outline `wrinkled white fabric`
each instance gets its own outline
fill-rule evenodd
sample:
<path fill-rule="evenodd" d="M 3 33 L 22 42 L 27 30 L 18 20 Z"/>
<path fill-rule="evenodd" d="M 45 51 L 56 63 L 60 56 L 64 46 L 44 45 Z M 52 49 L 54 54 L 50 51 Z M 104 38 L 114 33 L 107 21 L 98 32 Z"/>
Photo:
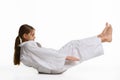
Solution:
<path fill-rule="evenodd" d="M 65 71 L 69 68 L 84 61 L 92 58 L 98 56 L 102 55 L 104 53 L 103 48 L 101 42 L 101 40 L 99 38 L 95 37 L 91 37 L 89 38 L 78 40 L 73 40 L 68 43 L 61 48 L 62 49 L 56 50 L 48 48 L 40 47 L 40 46 L 37 42 L 33 41 L 22 42 L 24 43 L 20 44 L 21 50 L 20 52 L 21 54 L 20 58 L 22 63 L 26 65 L 27 66 L 33 67 L 34 68 L 38 70 L 38 72 L 47 73 L 61 73 Z M 73 61 L 75 62 L 66 60 L 65 61 L 66 57 L 67 56 L 75 56 L 81 59 L 79 60 L 81 61 Z"/>

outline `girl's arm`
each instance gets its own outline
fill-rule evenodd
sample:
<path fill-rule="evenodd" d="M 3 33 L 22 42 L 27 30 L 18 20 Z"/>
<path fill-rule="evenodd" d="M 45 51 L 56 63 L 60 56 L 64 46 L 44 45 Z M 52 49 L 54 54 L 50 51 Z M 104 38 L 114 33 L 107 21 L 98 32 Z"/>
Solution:
<path fill-rule="evenodd" d="M 67 55 L 66 60 L 75 61 L 79 61 L 80 59 L 76 57 L 72 56 L 68 56 Z"/>

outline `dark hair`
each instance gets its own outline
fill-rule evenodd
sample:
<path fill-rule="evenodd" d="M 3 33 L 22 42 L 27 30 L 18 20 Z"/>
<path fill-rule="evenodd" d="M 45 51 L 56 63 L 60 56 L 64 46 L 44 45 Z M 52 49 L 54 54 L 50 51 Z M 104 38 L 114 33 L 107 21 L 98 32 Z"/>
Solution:
<path fill-rule="evenodd" d="M 21 25 L 19 29 L 18 36 L 16 38 L 14 48 L 14 65 L 19 65 L 20 63 L 20 47 L 19 46 L 21 42 L 21 40 L 24 41 L 23 35 L 26 34 L 30 33 L 32 29 L 33 30 L 35 29 L 31 26 L 27 24 L 22 24 L 24 25 Z"/>

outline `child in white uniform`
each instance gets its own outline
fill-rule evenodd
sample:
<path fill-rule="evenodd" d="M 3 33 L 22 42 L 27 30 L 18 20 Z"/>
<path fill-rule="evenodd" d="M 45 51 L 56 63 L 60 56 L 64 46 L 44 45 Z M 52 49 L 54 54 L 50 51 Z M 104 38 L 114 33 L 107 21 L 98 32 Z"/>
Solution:
<path fill-rule="evenodd" d="M 106 26 L 102 33 L 96 36 L 79 40 L 73 40 L 68 43 L 60 49 L 58 50 L 51 49 L 49 48 L 45 48 L 43 47 L 38 43 L 34 41 L 35 37 L 35 30 L 32 26 L 25 24 L 20 27 L 18 35 L 16 38 L 15 45 L 14 60 L 14 64 L 19 66 L 21 61 L 24 65 L 35 68 L 40 73 L 61 73 L 65 71 L 71 67 L 75 65 L 80 63 L 81 62 L 92 58 L 104 54 L 103 48 L 101 43 L 104 42 L 111 42 L 112 40 L 112 28 L 110 24 L 106 23 Z"/>

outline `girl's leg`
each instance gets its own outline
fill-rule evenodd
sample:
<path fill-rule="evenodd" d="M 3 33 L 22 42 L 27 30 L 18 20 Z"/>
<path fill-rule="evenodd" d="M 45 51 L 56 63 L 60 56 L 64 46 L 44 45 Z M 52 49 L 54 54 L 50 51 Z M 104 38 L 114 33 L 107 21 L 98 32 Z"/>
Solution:
<path fill-rule="evenodd" d="M 80 58 L 80 62 L 90 59 L 94 57 L 100 56 L 100 55 L 104 54 L 104 51 L 102 46 L 102 42 L 111 42 L 112 40 L 112 29 L 111 25 L 107 23 L 105 28 L 102 32 L 102 33 L 94 37 L 87 38 L 79 40 L 74 40 L 68 43 L 59 50 L 59 52 L 68 56 L 68 55 L 71 56 L 75 56 L 79 58 Z"/>

